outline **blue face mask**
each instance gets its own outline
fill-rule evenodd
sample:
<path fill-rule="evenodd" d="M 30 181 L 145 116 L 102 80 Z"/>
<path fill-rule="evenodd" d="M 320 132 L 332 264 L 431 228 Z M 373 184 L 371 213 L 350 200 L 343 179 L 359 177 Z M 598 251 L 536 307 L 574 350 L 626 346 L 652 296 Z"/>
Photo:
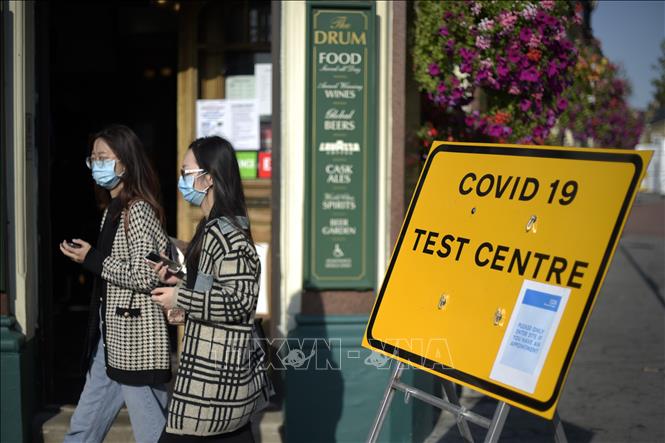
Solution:
<path fill-rule="evenodd" d="M 100 186 L 110 190 L 116 187 L 120 180 L 120 176 L 115 173 L 115 160 L 98 160 L 92 162 L 92 176 L 96 183 Z"/>
<path fill-rule="evenodd" d="M 178 187 L 184 199 L 188 202 L 196 206 L 200 206 L 207 193 L 208 187 L 205 191 L 200 191 L 194 188 L 194 184 L 195 176 L 191 175 L 181 176 L 178 183 Z"/>

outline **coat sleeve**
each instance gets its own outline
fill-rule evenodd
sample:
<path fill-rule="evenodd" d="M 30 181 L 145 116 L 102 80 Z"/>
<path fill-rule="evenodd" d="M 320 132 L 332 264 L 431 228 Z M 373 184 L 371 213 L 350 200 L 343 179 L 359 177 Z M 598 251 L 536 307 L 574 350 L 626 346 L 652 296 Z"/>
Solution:
<path fill-rule="evenodd" d="M 160 284 L 158 276 L 143 257 L 151 251 L 160 252 L 160 245 L 162 249 L 166 246 L 160 244 L 159 238 L 165 238 L 162 227 L 152 207 L 146 201 L 139 201 L 132 204 L 128 210 L 127 245 L 129 254 L 127 260 L 111 256 L 106 257 L 103 262 L 101 277 L 110 283 L 120 287 L 143 293 L 148 293 Z M 122 219 L 117 229 L 126 229 Z"/>
<path fill-rule="evenodd" d="M 230 324 L 246 324 L 249 320 L 256 307 L 258 296 L 260 266 L 255 252 L 244 240 L 236 242 L 229 242 L 228 238 L 217 229 L 213 228 L 206 233 L 199 261 L 199 269 L 213 269 L 212 276 L 199 271 L 194 289 L 188 289 L 181 283 L 176 290 L 176 305 L 186 310 L 189 316 L 211 322 Z M 236 232 L 230 236 L 238 236 L 243 234 Z"/>

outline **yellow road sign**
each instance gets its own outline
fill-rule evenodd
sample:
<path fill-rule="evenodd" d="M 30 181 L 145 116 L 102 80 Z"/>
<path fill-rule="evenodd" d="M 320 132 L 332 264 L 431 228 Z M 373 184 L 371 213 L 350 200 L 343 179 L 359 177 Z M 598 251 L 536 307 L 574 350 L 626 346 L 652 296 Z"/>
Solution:
<path fill-rule="evenodd" d="M 643 151 L 438 142 L 433 145 L 414 194 L 366 330 L 362 345 L 551 420 L 571 363 L 613 255 L 651 153 Z"/>

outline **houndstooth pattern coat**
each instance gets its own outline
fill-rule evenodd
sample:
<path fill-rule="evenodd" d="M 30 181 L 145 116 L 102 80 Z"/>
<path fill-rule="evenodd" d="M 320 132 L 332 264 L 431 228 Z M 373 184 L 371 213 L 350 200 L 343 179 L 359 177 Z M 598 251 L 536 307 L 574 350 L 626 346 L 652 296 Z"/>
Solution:
<path fill-rule="evenodd" d="M 259 290 L 260 263 L 257 253 L 245 236 L 224 218 L 217 218 L 206 225 L 196 281 L 193 289 L 187 289 L 186 282 L 177 287 L 177 305 L 187 311 L 183 347 L 173 393 L 169 406 L 166 431 L 170 433 L 205 436 L 231 432 L 247 423 L 251 415 L 266 404 L 270 387 L 265 368 L 265 353 L 254 338 L 253 321 Z"/>
<path fill-rule="evenodd" d="M 107 366 L 107 373 L 111 379 L 126 384 L 134 385 L 157 384 L 168 382 L 171 378 L 170 363 L 170 348 L 167 327 L 163 310 L 151 300 L 150 291 L 161 284 L 158 276 L 143 257 L 150 252 L 166 251 L 168 239 L 153 209 L 147 202 L 140 200 L 130 204 L 128 209 L 122 211 L 119 224 L 114 239 L 111 254 L 103 260 L 101 276 L 107 285 L 106 298 L 102 304 L 102 330 Z"/>

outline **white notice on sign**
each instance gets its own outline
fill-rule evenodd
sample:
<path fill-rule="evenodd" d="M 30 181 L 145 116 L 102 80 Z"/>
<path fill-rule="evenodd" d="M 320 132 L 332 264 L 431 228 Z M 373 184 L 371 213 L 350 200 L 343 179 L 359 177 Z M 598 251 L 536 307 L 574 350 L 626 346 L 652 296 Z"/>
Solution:
<path fill-rule="evenodd" d="M 255 77 L 252 75 L 238 75 L 236 76 L 228 76 L 225 83 L 226 95 L 227 99 L 255 99 Z"/>
<path fill-rule="evenodd" d="M 255 82 L 256 92 L 255 96 L 257 100 L 259 115 L 271 115 L 272 107 L 271 109 L 272 89 L 271 85 L 272 79 L 272 63 L 257 63 L 254 68 L 255 74 Z"/>
<path fill-rule="evenodd" d="M 532 394 L 534 391 L 564 310 L 570 293 L 570 289 L 541 283 L 533 281 L 525 280 L 513 311 L 489 378 Z"/>
<path fill-rule="evenodd" d="M 229 111 L 232 116 L 232 137 L 231 141 L 235 149 L 240 150 L 259 150 L 260 146 L 260 128 L 259 117 L 255 100 L 241 100 L 228 100 L 230 108 Z"/>
<path fill-rule="evenodd" d="M 212 99 L 205 100 L 197 100 L 196 105 L 196 138 L 208 136 L 220 136 L 230 140 L 231 136 L 231 118 L 226 100 Z"/>

